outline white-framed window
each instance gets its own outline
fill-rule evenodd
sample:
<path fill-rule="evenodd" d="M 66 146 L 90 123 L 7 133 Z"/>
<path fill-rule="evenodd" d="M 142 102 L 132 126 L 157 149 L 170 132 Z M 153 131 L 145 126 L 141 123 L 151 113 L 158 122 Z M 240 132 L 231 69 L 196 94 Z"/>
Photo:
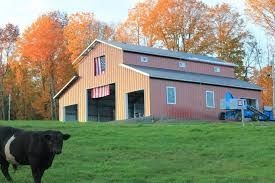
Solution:
<path fill-rule="evenodd" d="M 214 92 L 215 91 L 206 91 L 205 95 L 206 97 L 206 107 L 211 108 L 215 108 Z"/>
<path fill-rule="evenodd" d="M 167 86 L 166 89 L 166 96 L 167 104 L 176 104 L 176 87 Z"/>
<path fill-rule="evenodd" d="M 104 74 L 106 69 L 106 60 L 105 55 L 102 56 L 94 58 L 94 76 L 96 76 Z"/>
<path fill-rule="evenodd" d="M 141 63 L 142 62 L 148 62 L 149 61 L 148 57 L 142 56 L 140 58 Z"/>
<path fill-rule="evenodd" d="M 186 68 L 186 62 L 179 62 L 178 65 L 180 68 Z"/>
<path fill-rule="evenodd" d="M 219 73 L 220 71 L 220 67 L 215 66 L 214 68 L 214 72 Z"/>

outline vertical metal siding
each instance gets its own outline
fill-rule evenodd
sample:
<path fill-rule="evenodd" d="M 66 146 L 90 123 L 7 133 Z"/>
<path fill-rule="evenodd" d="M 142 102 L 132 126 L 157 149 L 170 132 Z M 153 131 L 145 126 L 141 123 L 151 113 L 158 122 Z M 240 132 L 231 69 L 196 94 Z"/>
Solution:
<path fill-rule="evenodd" d="M 78 68 L 79 80 L 60 97 L 59 102 L 59 112 L 60 120 L 63 121 L 64 113 L 63 107 L 67 105 L 78 104 L 78 120 L 82 122 L 87 121 L 86 110 L 87 110 L 86 95 L 87 89 L 109 84 L 115 83 L 116 91 L 116 119 L 119 120 L 125 119 L 126 107 L 125 102 L 125 93 L 143 89 L 144 90 L 145 106 L 145 115 L 150 115 L 150 94 L 149 77 L 128 69 L 120 66 L 119 64 L 123 63 L 123 54 L 122 50 L 100 43 L 78 64 Z M 104 74 L 99 76 L 94 76 L 94 58 L 102 55 L 106 55 L 106 70 Z"/>
<path fill-rule="evenodd" d="M 211 75 L 221 76 L 230 77 L 234 78 L 234 67 L 218 65 L 211 64 L 199 62 L 181 60 L 179 59 L 167 58 L 158 56 L 144 55 L 135 53 L 131 53 L 128 52 L 124 53 L 124 63 L 137 65 L 154 67 L 159 68 L 164 68 L 176 70 L 181 71 L 191 72 L 208 74 Z M 186 68 L 182 68 L 178 67 L 179 60 L 180 61 L 186 62 Z M 141 62 L 140 59 L 141 56 L 145 56 L 148 57 L 149 61 L 147 62 Z M 221 72 L 218 73 L 214 72 L 214 66 L 216 66 L 220 67 Z"/>
<path fill-rule="evenodd" d="M 151 115 L 161 118 L 167 118 L 165 117 L 180 119 L 198 119 L 217 120 L 218 116 L 221 111 L 219 108 L 220 106 L 220 99 L 224 97 L 226 91 L 230 91 L 236 98 L 245 97 L 258 99 L 260 105 L 261 104 L 260 97 L 260 91 L 249 90 L 224 87 L 197 84 L 182 82 L 154 79 L 150 79 L 151 105 Z M 171 86 L 176 87 L 176 100 L 177 100 L 175 105 L 170 105 L 166 104 L 166 86 Z M 214 91 L 215 108 L 207 108 L 205 94 L 206 90 Z"/>

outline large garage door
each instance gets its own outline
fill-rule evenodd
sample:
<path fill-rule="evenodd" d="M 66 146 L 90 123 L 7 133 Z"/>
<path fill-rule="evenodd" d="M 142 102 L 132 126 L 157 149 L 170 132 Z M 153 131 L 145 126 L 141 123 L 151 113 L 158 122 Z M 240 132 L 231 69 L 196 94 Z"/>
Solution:
<path fill-rule="evenodd" d="M 93 98 L 92 94 L 92 90 L 90 89 L 86 92 L 88 92 L 88 120 L 91 121 L 95 121 L 102 122 L 111 121 L 115 120 L 115 84 L 110 84 L 109 87 L 109 95 L 102 97 L 97 98 Z"/>
<path fill-rule="evenodd" d="M 65 121 L 78 121 L 77 112 L 77 105 L 69 105 L 71 106 L 66 106 L 65 109 Z"/>

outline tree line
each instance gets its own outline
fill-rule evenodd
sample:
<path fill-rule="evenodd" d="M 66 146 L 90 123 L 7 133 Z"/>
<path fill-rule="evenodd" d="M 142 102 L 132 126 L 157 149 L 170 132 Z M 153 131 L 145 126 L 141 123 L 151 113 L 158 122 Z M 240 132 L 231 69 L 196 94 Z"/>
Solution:
<path fill-rule="evenodd" d="M 55 11 L 46 13 L 38 17 L 23 33 L 19 34 L 19 27 L 9 23 L 0 28 L 0 104 L 1 113 L 0 119 L 8 119 L 9 94 L 11 98 L 11 119 L 58 119 L 58 102 L 52 98 L 76 72 L 71 63 L 94 39 L 113 40 L 136 44 L 162 48 L 177 51 L 214 56 L 237 65 L 235 72 L 237 78 L 253 82 L 265 88 L 263 92 L 263 105 L 270 105 L 272 94 L 270 73 L 271 67 L 263 63 L 262 50 L 252 33 L 247 30 L 244 17 L 227 4 L 223 3 L 210 7 L 199 0 L 146 0 L 136 4 L 129 12 L 126 20 L 117 25 L 109 24 L 96 18 L 93 12 L 79 12 L 71 14 Z M 274 26 L 267 17 L 274 15 L 271 7 L 270 14 L 266 13 L 267 6 L 272 6 L 268 0 L 247 0 L 247 16 L 263 27 L 272 39 L 274 38 Z M 268 59 L 272 60 L 273 49 L 271 44 L 266 50 L 270 53 Z"/>

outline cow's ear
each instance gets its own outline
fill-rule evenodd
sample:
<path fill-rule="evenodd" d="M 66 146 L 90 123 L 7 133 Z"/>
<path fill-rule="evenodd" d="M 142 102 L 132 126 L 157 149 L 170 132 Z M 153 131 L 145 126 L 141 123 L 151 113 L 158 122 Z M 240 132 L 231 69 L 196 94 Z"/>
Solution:
<path fill-rule="evenodd" d="M 70 136 L 69 134 L 63 134 L 63 140 L 67 140 L 71 137 Z"/>

